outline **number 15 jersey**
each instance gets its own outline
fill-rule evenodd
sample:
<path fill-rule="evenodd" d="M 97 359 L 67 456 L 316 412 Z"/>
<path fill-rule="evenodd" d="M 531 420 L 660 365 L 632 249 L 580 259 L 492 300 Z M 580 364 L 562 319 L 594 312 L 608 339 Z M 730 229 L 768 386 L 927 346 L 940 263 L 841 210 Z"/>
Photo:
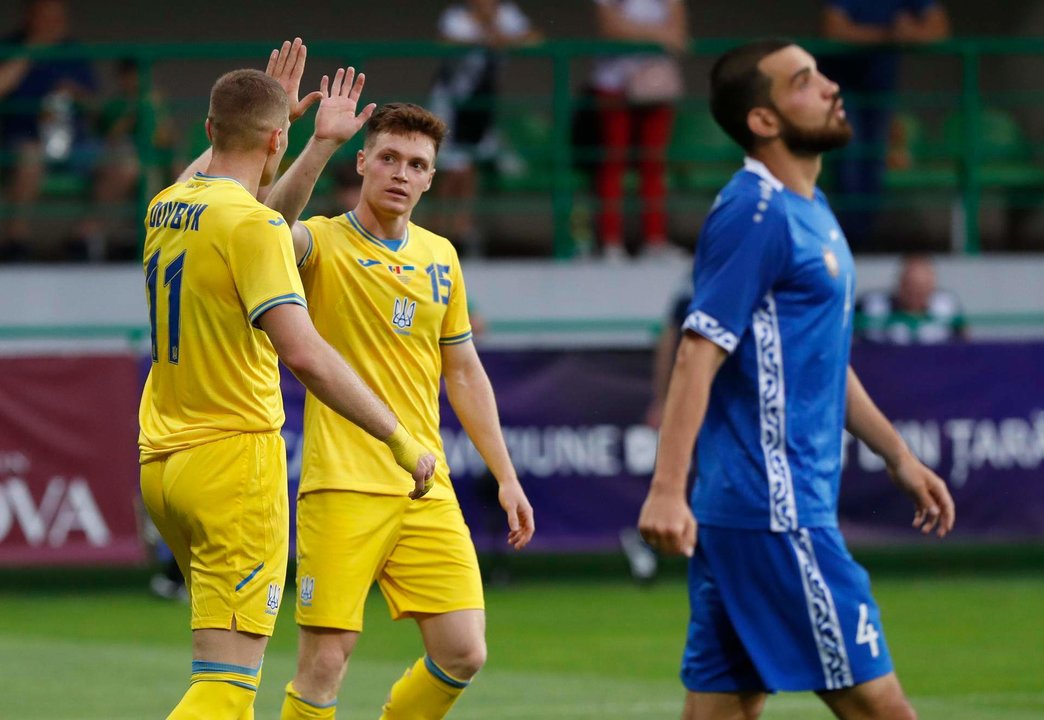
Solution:
<path fill-rule="evenodd" d="M 448 240 L 411 223 L 403 240 L 383 240 L 368 232 L 351 212 L 334 218 L 313 217 L 304 223 L 311 236 L 311 246 L 301 262 L 301 272 L 310 307 L 309 312 L 320 334 L 342 355 L 422 445 L 437 453 L 435 484 L 427 498 L 454 498 L 439 432 L 439 396 L 442 367 L 441 347 L 471 340 L 471 331 L 465 289 L 457 254 Z M 309 393 L 305 402 L 304 437 L 300 493 L 323 489 L 343 489 L 382 494 L 404 495 L 414 486 L 409 474 L 397 466 L 384 445 L 324 406 Z"/>
<path fill-rule="evenodd" d="M 291 234 L 282 216 L 261 204 L 237 180 L 200 174 L 163 190 L 151 201 L 145 223 L 144 269 L 151 328 L 152 365 L 139 408 L 139 450 L 142 464 L 173 452 L 241 433 L 278 431 L 284 420 L 277 356 L 266 334 L 256 326 L 261 314 L 282 303 L 305 305 L 304 294 L 294 260 Z"/>

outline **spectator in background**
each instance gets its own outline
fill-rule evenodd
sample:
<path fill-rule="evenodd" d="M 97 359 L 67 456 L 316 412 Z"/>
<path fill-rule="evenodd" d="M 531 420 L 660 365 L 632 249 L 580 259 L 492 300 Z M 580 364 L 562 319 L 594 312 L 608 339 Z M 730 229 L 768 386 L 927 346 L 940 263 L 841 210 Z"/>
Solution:
<path fill-rule="evenodd" d="M 896 288 L 891 291 L 877 290 L 865 292 L 856 304 L 856 330 L 859 338 L 869 342 L 900 344 L 931 344 L 967 340 L 967 328 L 960 302 L 954 293 L 937 287 L 934 267 L 930 257 L 922 255 L 910 255 L 903 260 Z"/>
<path fill-rule="evenodd" d="M 899 70 L 899 54 L 892 44 L 920 44 L 941 41 L 950 35 L 950 27 L 946 10 L 935 0 L 826 0 L 822 15 L 822 33 L 826 38 L 859 46 L 880 46 L 874 49 L 823 58 L 822 71 L 839 84 L 845 94 L 845 109 L 857 142 L 839 154 L 836 164 L 835 194 L 844 202 L 855 205 L 839 214 L 841 225 L 854 251 L 869 250 L 876 216 L 873 206 L 882 189 L 889 134 Z"/>
<path fill-rule="evenodd" d="M 477 189 L 476 161 L 493 159 L 499 147 L 494 128 L 502 50 L 540 41 L 542 37 L 515 3 L 496 0 L 469 0 L 448 6 L 440 17 L 438 31 L 440 39 L 450 43 L 472 47 L 473 51 L 449 59 L 440 66 L 432 91 L 431 110 L 449 125 L 449 134 L 438 157 L 438 175 L 435 185 L 443 220 L 434 224 L 464 251 L 475 252 L 480 240 L 474 217 L 474 201 Z"/>
<path fill-rule="evenodd" d="M 132 201 L 139 181 L 145 179 L 138 146 L 140 96 L 141 90 L 140 74 L 137 62 L 130 57 L 116 62 L 117 93 L 102 105 L 97 118 L 98 135 L 103 148 L 95 173 L 91 189 L 91 206 L 100 214 L 86 220 L 79 231 L 88 259 L 101 260 L 107 249 L 122 259 L 132 259 L 136 249 L 139 218 L 122 211 L 118 204 Z M 160 93 L 153 89 L 148 98 L 153 130 L 150 137 L 155 170 L 160 174 L 151 182 L 155 190 L 168 184 L 177 174 L 174 169 L 174 150 L 175 136 L 171 119 Z M 123 234 L 123 241 L 117 248 L 110 237 L 114 232 Z"/>
<path fill-rule="evenodd" d="M 96 87 L 95 75 L 89 62 L 82 59 L 31 59 L 27 57 L 16 57 L 0 63 L 0 150 L 5 158 L 12 158 L 10 167 L 3 167 L 7 187 L 5 194 L 10 214 L 0 242 L 0 262 L 24 261 L 30 258 L 30 227 L 26 211 L 39 197 L 46 170 L 60 166 L 86 175 L 91 169 L 95 153 L 88 136 L 87 106 Z M 3 39 L 4 43 L 19 45 L 29 48 L 75 48 L 75 43 L 69 38 L 67 4 L 62 0 L 29 0 L 25 5 L 23 24 L 18 32 Z"/>
<path fill-rule="evenodd" d="M 670 253 L 666 207 L 665 155 L 674 119 L 673 105 L 683 94 L 683 80 L 677 56 L 686 51 L 689 41 L 687 12 L 684 0 L 594 0 L 597 7 L 597 27 L 601 38 L 661 45 L 663 53 L 645 52 L 605 58 L 596 62 L 591 82 L 598 104 L 604 155 L 595 183 L 601 206 L 597 222 L 597 234 L 605 257 L 613 261 L 624 257 L 624 220 L 622 208 L 623 178 L 632 155 L 637 161 L 640 177 L 641 221 L 644 245 L 653 254 Z"/>

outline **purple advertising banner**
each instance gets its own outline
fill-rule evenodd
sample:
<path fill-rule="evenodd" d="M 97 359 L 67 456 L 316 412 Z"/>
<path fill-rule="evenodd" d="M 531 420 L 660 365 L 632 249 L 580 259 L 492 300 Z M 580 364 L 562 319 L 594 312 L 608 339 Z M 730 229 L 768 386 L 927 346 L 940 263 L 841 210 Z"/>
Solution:
<path fill-rule="evenodd" d="M 0 357 L 0 566 L 138 564 L 145 558 L 135 509 L 138 492 L 137 437 L 138 359 L 131 355 L 73 357 Z"/>
<path fill-rule="evenodd" d="M 650 353 L 643 351 L 604 351 L 483 351 L 482 358 L 496 391 L 503 429 L 511 455 L 536 513 L 537 533 L 531 547 L 543 551 L 580 552 L 616 549 L 620 529 L 635 524 L 655 459 L 656 432 L 642 423 L 650 395 Z M 869 392 L 919 456 L 950 483 L 958 508 L 956 535 L 971 539 L 1044 539 L 1044 387 L 1039 368 L 1044 367 L 1044 344 L 968 345 L 906 347 L 856 346 L 852 362 Z M 910 527 L 913 506 L 890 482 L 880 461 L 861 444 L 848 437 L 840 509 L 841 524 L 854 542 L 914 542 L 919 537 Z M 479 549 L 503 547 L 507 530 L 503 513 L 497 504 L 495 482 L 485 474 L 485 467 L 444 399 L 442 435 L 456 490 Z M 291 377 L 285 386 L 291 492 L 295 492 L 300 463 L 300 421 L 303 392 Z"/>

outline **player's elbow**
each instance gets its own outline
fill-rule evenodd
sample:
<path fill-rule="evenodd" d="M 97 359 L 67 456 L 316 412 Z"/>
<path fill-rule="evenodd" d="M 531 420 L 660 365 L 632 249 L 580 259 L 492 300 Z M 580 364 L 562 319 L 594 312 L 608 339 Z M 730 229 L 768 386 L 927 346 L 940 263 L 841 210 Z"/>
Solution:
<path fill-rule="evenodd" d="M 299 338 L 278 348 L 278 354 L 281 361 L 292 373 L 306 385 L 313 379 L 320 375 L 320 359 L 319 352 L 304 338 Z"/>

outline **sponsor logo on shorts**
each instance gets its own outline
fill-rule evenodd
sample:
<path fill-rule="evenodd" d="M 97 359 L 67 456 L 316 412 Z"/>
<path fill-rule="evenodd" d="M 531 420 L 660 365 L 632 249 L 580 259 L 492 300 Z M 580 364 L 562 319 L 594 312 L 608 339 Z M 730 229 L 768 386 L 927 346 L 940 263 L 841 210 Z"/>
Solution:
<path fill-rule="evenodd" d="M 315 578 L 306 574 L 300 581 L 299 592 L 301 606 L 310 607 L 312 604 L 315 585 Z"/>
<path fill-rule="evenodd" d="M 270 583 L 268 590 L 268 594 L 266 606 L 266 614 L 276 615 L 279 609 L 281 594 L 281 587 L 275 583 Z"/>

